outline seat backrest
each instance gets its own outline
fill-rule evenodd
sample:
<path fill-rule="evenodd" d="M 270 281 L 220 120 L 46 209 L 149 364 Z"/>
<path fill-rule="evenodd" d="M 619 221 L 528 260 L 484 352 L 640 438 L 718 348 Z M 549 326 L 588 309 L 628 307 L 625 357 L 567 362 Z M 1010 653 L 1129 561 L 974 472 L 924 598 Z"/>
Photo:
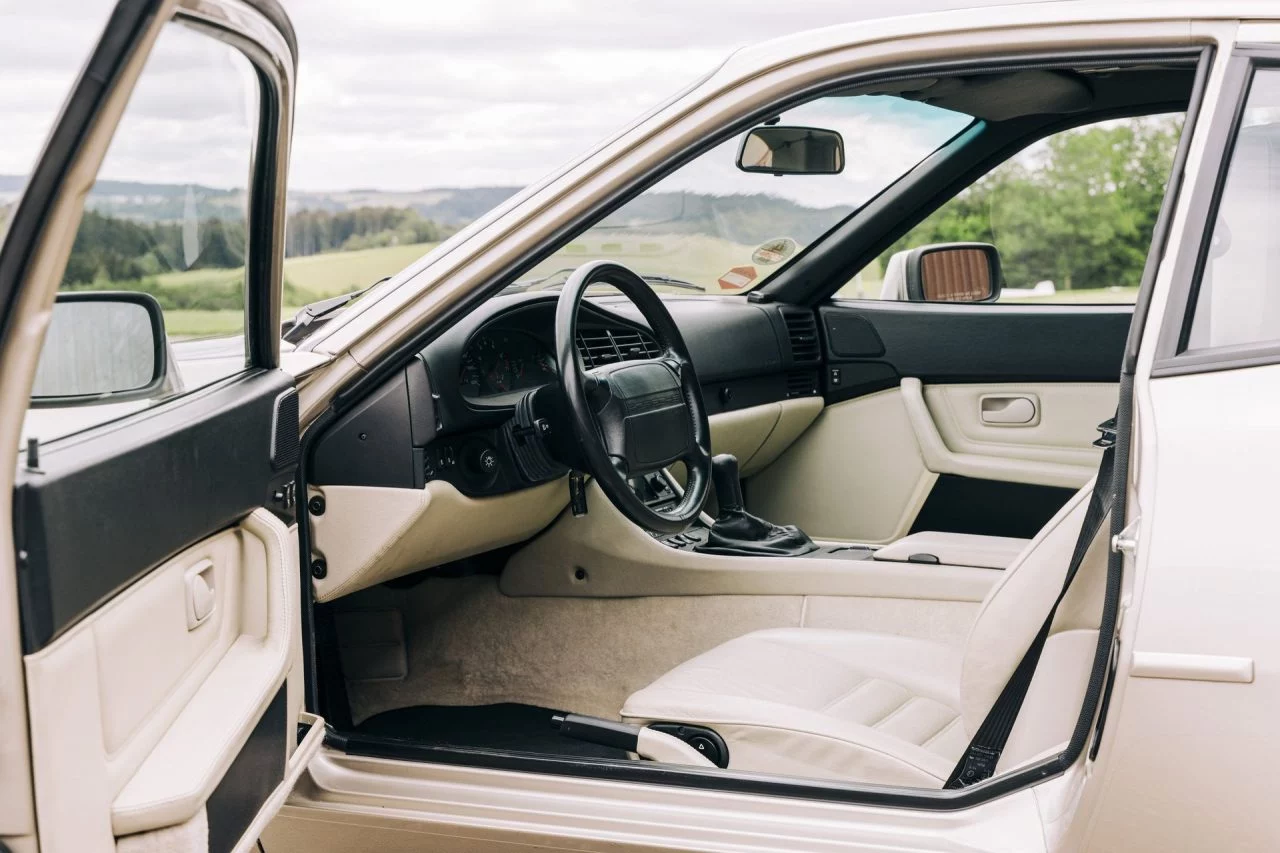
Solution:
<path fill-rule="evenodd" d="M 960 693 L 963 722 L 969 736 L 973 736 L 1039 630 L 1062 587 L 1093 489 L 1092 481 L 1068 501 L 1009 566 L 1000 582 L 988 593 L 966 641 L 961 674 Z M 1100 622 L 1106 578 L 1108 523 L 1104 521 L 1055 617 L 1050 636 L 1075 629 L 1097 629 Z M 1041 672 L 1038 668 L 1035 679 L 1054 678 L 1054 672 Z"/>

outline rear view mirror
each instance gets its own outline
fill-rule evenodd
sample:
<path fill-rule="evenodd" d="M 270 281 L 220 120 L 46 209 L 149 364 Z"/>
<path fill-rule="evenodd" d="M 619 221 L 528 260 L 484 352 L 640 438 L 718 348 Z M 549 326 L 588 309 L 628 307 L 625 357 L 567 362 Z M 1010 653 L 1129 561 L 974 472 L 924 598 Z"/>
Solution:
<path fill-rule="evenodd" d="M 999 253 L 994 245 L 983 243 L 946 243 L 919 247 L 900 254 L 905 256 L 900 263 L 904 292 L 896 297 L 919 302 L 993 302 L 999 297 L 1002 281 Z"/>
<path fill-rule="evenodd" d="M 57 297 L 38 366 L 32 393 L 32 406 L 64 406 L 113 402 L 148 396 L 165 383 L 167 368 L 167 348 L 161 307 L 151 295 L 139 292 L 60 292 Z"/>
<path fill-rule="evenodd" d="M 766 125 L 755 128 L 748 133 L 739 150 L 737 164 L 742 171 L 777 175 L 796 174 L 839 174 L 843 169 L 845 161 L 843 139 L 837 131 L 807 127 Z"/>

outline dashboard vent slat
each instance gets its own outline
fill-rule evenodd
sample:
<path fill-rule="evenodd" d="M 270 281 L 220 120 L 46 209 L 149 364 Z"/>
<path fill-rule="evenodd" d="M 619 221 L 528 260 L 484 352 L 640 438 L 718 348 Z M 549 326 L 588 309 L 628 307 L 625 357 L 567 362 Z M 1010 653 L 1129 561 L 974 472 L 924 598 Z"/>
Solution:
<path fill-rule="evenodd" d="M 792 398 L 817 395 L 818 391 L 818 376 L 817 371 L 811 370 L 799 370 L 786 373 L 786 398 Z"/>
<path fill-rule="evenodd" d="M 782 310 L 782 316 L 787 330 L 792 352 L 793 364 L 815 364 L 821 361 L 821 354 L 816 319 L 812 311 L 801 309 L 797 310 Z"/>
<path fill-rule="evenodd" d="M 588 369 L 627 360 L 635 360 L 652 358 L 658 355 L 661 351 L 655 339 L 649 335 L 630 328 L 616 327 L 580 329 L 577 335 L 577 348 L 584 367 Z"/>

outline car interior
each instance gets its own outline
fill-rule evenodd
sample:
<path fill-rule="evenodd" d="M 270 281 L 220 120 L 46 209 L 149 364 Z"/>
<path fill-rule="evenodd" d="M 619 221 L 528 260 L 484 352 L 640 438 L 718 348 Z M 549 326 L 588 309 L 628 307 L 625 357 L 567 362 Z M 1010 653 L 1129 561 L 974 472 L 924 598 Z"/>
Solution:
<path fill-rule="evenodd" d="M 833 295 L 917 223 L 997 166 L 1053 133 L 1108 120 L 1185 111 L 1196 70 L 1194 56 L 1171 54 L 965 69 L 879 81 L 837 91 L 839 97 L 921 101 L 971 118 L 963 131 L 787 260 L 763 287 L 746 294 L 687 295 L 657 288 L 619 262 L 584 260 L 558 289 L 512 288 L 513 278 L 409 357 L 382 384 L 304 439 L 304 554 L 309 552 L 317 702 L 337 741 L 353 751 L 407 759 L 484 763 L 520 755 L 601 768 L 646 761 L 853 784 L 941 789 L 1060 595 L 1099 464 L 1098 425 L 1113 416 L 1132 305 L 996 303 L 1000 247 L 955 255 L 951 265 L 989 283 L 975 293 L 930 287 L 944 265 L 918 249 L 890 262 L 879 301 Z M 1106 577 L 1107 536 L 1096 535 L 1060 605 L 997 771 L 1004 772 L 1061 751 L 1075 727 L 1095 659 Z"/>

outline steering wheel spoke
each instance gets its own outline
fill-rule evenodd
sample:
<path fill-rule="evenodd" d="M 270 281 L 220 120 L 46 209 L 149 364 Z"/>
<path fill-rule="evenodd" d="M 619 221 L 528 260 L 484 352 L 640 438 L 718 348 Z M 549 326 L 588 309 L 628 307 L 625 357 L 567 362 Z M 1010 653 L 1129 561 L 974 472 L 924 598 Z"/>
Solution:
<path fill-rule="evenodd" d="M 561 387 L 572 417 L 583 457 L 601 488 L 620 511 L 643 528 L 660 533 L 680 532 L 697 518 L 708 495 L 710 482 L 710 435 L 700 389 L 686 345 L 663 301 L 641 277 L 620 264 L 597 260 L 578 268 L 567 280 L 559 296 L 555 322 L 557 359 Z M 578 311 L 589 287 L 606 281 L 630 299 L 647 322 L 662 351 L 658 358 L 621 361 L 584 371 L 576 351 Z M 628 479 L 662 468 L 681 460 L 689 471 L 684 495 L 673 509 L 660 513 L 644 503 L 628 484 Z"/>

